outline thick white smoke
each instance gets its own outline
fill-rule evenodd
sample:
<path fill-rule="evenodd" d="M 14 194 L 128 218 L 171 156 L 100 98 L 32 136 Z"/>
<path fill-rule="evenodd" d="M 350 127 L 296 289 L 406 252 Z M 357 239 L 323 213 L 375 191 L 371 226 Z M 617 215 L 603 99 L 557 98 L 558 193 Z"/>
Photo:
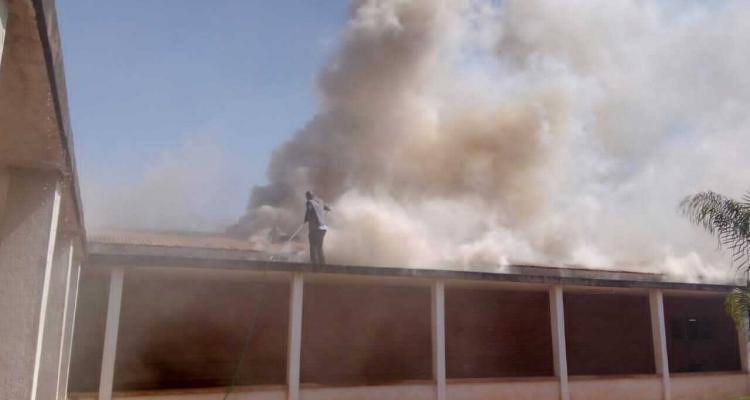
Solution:
<path fill-rule="evenodd" d="M 657 268 L 694 277 L 719 276 L 731 271 L 727 261 L 716 254 L 713 240 L 684 221 L 675 208 L 683 196 L 710 188 L 736 197 L 750 186 L 750 73 L 750 52 L 745 50 L 750 33 L 750 3 L 743 1 L 675 1 L 659 3 L 634 0 L 513 0 L 497 1 L 369 0 L 354 2 L 338 51 L 319 76 L 323 100 L 319 113 L 288 142 L 275 151 L 268 171 L 269 185 L 254 188 L 247 213 L 231 232 L 256 236 L 275 226 L 290 232 L 301 222 L 305 190 L 312 189 L 333 206 L 326 246 L 330 261 L 365 264 L 466 268 L 523 261 L 550 264 L 578 264 L 601 268 Z"/>

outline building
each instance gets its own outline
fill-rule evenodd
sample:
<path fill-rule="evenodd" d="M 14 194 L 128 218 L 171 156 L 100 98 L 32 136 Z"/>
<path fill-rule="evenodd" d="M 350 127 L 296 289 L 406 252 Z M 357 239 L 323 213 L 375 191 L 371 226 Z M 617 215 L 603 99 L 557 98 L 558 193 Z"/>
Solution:
<path fill-rule="evenodd" d="M 496 273 L 482 272 L 311 264 L 276 261 L 247 242 L 201 235 L 125 234 L 86 237 L 79 196 L 55 8 L 52 0 L 0 0 L 0 317 L 0 399 L 220 399 L 231 389 L 231 399 L 262 400 L 373 399 L 435 399 L 440 400 L 529 399 L 702 400 L 729 399 L 750 392 L 747 325 L 738 330 L 723 312 L 723 298 L 731 286 L 674 282 L 655 274 L 515 265 Z"/>
<path fill-rule="evenodd" d="M 537 399 L 732 399 L 748 392 L 746 335 L 739 338 L 735 326 L 723 311 L 723 298 L 730 286 L 671 282 L 656 274 L 512 265 L 501 273 L 329 265 L 267 261 L 268 256 L 234 241 L 192 236 L 122 235 L 95 237 L 89 242 L 89 256 L 82 274 L 70 384 L 70 399 L 108 398 L 113 389 L 119 399 L 220 399 L 235 378 L 233 399 Z"/>
<path fill-rule="evenodd" d="M 67 367 L 73 324 L 73 310 L 79 266 L 85 257 L 85 234 L 79 198 L 71 132 L 69 124 L 62 59 L 54 3 L 47 0 L 0 0 L 0 317 L 0 399 L 52 399 L 64 397 Z"/>

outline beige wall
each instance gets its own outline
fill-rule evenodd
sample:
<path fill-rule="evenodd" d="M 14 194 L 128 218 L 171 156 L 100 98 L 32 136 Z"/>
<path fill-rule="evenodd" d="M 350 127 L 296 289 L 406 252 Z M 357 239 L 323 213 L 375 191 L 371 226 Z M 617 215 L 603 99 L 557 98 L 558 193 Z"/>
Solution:
<path fill-rule="evenodd" d="M 430 384 L 405 384 L 401 385 L 375 386 L 347 387 L 311 388 L 301 388 L 301 400 L 407 400 L 432 400 L 434 395 L 434 387 Z"/>
<path fill-rule="evenodd" d="M 660 400 L 662 396 L 660 379 L 656 376 L 628 377 L 610 378 L 604 379 L 596 377 L 590 378 L 585 378 L 581 377 L 572 379 L 569 383 L 570 393 L 571 400 Z"/>
<path fill-rule="evenodd" d="M 450 382 L 447 387 L 447 400 L 557 400 L 559 389 L 557 380 L 542 378 L 476 382 Z M 571 400 L 661 400 L 660 380 L 655 376 L 632 376 L 606 379 L 579 377 L 570 382 Z M 414 383 L 394 385 L 349 387 L 302 387 L 301 400 L 433 400 L 434 386 L 427 383 Z M 672 400 L 732 400 L 747 393 L 748 376 L 743 374 L 712 374 L 675 375 L 672 379 Z M 125 400 L 215 400 L 224 394 L 221 389 L 204 390 L 181 390 L 154 392 L 134 392 L 130 395 L 120 394 L 113 398 Z M 258 388 L 251 390 L 237 389 L 231 396 L 232 400 L 286 400 L 285 390 L 279 388 L 269 389 Z M 96 394 L 71 394 L 70 400 L 96 400 Z"/>
<path fill-rule="evenodd" d="M 559 397 L 559 384 L 557 380 L 553 378 L 547 378 L 545 379 L 534 379 L 499 381 L 453 383 L 449 383 L 447 387 L 447 398 L 450 400 L 456 399 L 467 400 L 557 400 Z"/>
<path fill-rule="evenodd" d="M 207 390 L 178 390 L 155 392 L 146 392 L 116 393 L 112 396 L 114 400 L 218 400 L 223 398 L 225 392 L 218 389 L 209 389 Z M 238 389 L 232 392 L 230 400 L 286 400 L 286 392 L 278 388 L 273 389 L 258 389 L 248 390 Z M 81 393 L 71 393 L 67 400 L 97 400 L 97 394 L 93 393 L 79 394 Z"/>
<path fill-rule="evenodd" d="M 748 375 L 744 373 L 690 373 L 671 376 L 672 400 L 733 400 L 740 396 L 748 394 Z"/>
<path fill-rule="evenodd" d="M 10 174 L 5 214 L 0 224 L 0 314 L 3 318 L 0 331 L 0 399 L 35 399 L 35 385 L 41 362 L 41 334 L 44 325 L 50 272 L 52 268 L 51 251 L 54 247 L 60 198 L 56 174 L 25 170 L 13 169 Z"/>

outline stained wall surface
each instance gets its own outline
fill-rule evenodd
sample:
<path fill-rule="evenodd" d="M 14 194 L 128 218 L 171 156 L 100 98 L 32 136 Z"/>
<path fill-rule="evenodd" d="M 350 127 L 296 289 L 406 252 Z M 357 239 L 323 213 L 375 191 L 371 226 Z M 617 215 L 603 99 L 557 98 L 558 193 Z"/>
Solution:
<path fill-rule="evenodd" d="M 445 307 L 446 317 L 446 342 L 447 374 L 448 378 L 477 378 L 550 376 L 554 375 L 550 323 L 548 293 L 544 291 L 519 291 L 509 290 L 453 288 L 448 287 L 446 291 Z"/>
<path fill-rule="evenodd" d="M 76 317 L 71 358 L 71 366 L 69 382 L 69 390 L 75 392 L 94 392 L 98 390 L 101 365 L 109 288 L 109 270 L 97 268 L 82 268 L 80 284 L 76 310 Z"/>
<path fill-rule="evenodd" d="M 223 271 L 200 271 L 136 270 L 125 273 L 114 382 L 114 390 L 137 390 L 228 386 L 236 372 L 238 385 L 285 384 L 289 285 L 283 281 L 264 281 L 254 275 Z M 97 279 L 87 278 L 90 282 L 82 296 L 80 319 L 96 321 L 76 337 L 71 391 L 97 391 L 109 277 Z M 250 330 L 252 330 L 245 358 L 240 360 Z M 98 299 L 89 301 L 86 296 Z"/>
<path fill-rule="evenodd" d="M 332 384 L 377 384 L 415 380 L 431 380 L 432 372 L 430 289 L 425 286 L 404 286 L 358 283 L 306 283 L 304 291 L 301 379 L 303 383 Z"/>
<path fill-rule="evenodd" d="M 568 372 L 571 375 L 653 374 L 655 370 L 648 295 L 642 294 L 593 293 L 564 293 L 565 326 L 567 347 Z"/>

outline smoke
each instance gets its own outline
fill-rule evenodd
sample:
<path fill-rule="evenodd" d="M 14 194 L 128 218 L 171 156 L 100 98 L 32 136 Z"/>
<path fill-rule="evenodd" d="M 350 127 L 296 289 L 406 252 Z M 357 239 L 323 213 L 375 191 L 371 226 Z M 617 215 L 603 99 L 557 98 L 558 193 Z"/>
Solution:
<path fill-rule="evenodd" d="M 322 100 L 319 112 L 294 137 L 275 151 L 268 169 L 269 184 L 253 188 L 247 214 L 229 231 L 238 235 L 259 235 L 275 226 L 290 232 L 302 221 L 304 190 L 312 189 L 333 206 L 326 246 L 330 261 L 361 264 L 468 268 L 522 261 L 550 264 L 579 264 L 600 268 L 653 268 L 698 279 L 726 275 L 730 264 L 715 251 L 715 241 L 685 222 L 675 208 L 684 195 L 709 189 L 735 196 L 750 187 L 750 118 L 746 111 L 750 103 L 750 55 L 745 44 L 750 34 L 750 4 L 742 1 L 677 1 L 656 3 L 633 0 L 516 0 L 496 1 L 366 0 L 354 2 L 338 50 L 318 76 Z"/>
<path fill-rule="evenodd" d="M 161 153 L 158 157 L 150 161 L 142 173 L 138 174 L 129 183 L 124 176 L 104 175 L 89 177 L 87 184 L 82 186 L 87 227 L 93 231 L 112 229 L 207 231 L 219 231 L 233 218 L 231 214 L 242 210 L 243 204 L 235 201 L 243 191 L 236 188 L 239 178 L 237 162 L 230 159 L 222 148 L 207 136 L 190 136 L 177 146 Z"/>

